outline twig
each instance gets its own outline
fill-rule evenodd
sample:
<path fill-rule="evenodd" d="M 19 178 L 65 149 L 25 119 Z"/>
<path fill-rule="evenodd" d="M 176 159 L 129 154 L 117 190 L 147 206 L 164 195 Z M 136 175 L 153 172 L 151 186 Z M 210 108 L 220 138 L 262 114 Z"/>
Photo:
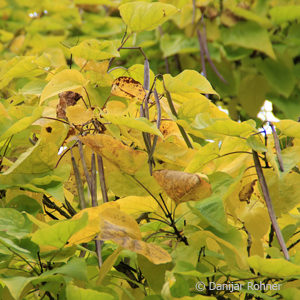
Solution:
<path fill-rule="evenodd" d="M 69 215 L 53 202 L 51 201 L 49 197 L 47 197 L 44 193 L 42 201 L 44 205 L 51 209 L 53 209 L 60 213 L 63 216 L 67 219 L 69 219 L 72 217 Z"/>
<path fill-rule="evenodd" d="M 256 151 L 252 150 L 255 167 L 262 191 L 267 207 L 271 222 L 277 237 L 280 246 L 283 252 L 285 259 L 289 260 L 289 254 L 283 237 L 279 227 L 271 200 L 269 193 L 268 187 L 266 182 L 260 162 L 258 154 Z"/>

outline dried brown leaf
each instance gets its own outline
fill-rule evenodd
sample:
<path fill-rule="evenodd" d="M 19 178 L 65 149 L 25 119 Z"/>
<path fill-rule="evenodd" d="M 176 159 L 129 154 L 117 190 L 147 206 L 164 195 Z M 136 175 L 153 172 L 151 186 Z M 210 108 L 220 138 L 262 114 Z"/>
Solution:
<path fill-rule="evenodd" d="M 158 183 L 164 190 L 170 198 L 174 200 L 177 204 L 188 201 L 197 201 L 205 198 L 211 195 L 211 186 L 208 181 L 202 178 L 197 174 L 192 174 L 180 171 L 168 170 L 160 170 L 152 172 L 154 177 Z"/>
<path fill-rule="evenodd" d="M 59 118 L 67 120 L 66 113 L 66 109 L 68 106 L 72 106 L 76 104 L 77 102 L 81 97 L 81 95 L 77 93 L 71 91 L 67 91 L 59 94 L 59 103 L 58 103 L 56 112 L 57 118 Z"/>

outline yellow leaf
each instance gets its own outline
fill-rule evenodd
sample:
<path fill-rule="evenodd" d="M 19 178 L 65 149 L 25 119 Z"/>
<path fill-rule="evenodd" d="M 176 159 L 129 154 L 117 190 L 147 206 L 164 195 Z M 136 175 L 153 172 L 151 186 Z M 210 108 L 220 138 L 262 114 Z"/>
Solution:
<path fill-rule="evenodd" d="M 124 248 L 132 251 L 142 255 L 149 259 L 149 260 L 155 264 L 160 264 L 169 262 L 172 260 L 168 252 L 158 246 L 154 244 L 148 243 L 141 241 L 141 234 L 138 225 L 134 219 L 128 215 L 125 214 L 114 208 L 104 210 L 101 216 L 102 216 L 100 223 L 101 231 L 98 239 L 105 240 L 110 240 L 116 243 Z"/>
<path fill-rule="evenodd" d="M 211 196 L 211 186 L 206 180 L 202 178 L 197 174 L 192 174 L 179 171 L 167 170 L 159 170 L 152 173 L 154 177 L 160 186 L 164 189 L 168 196 L 174 200 L 178 204 L 182 202 L 191 201 L 197 201 L 205 198 Z"/>
<path fill-rule="evenodd" d="M 281 132 L 281 133 L 287 136 L 300 138 L 300 123 L 292 120 L 282 120 L 279 122 L 275 123 L 277 129 L 278 128 Z"/>
<path fill-rule="evenodd" d="M 74 124 L 76 125 L 80 125 L 85 123 L 92 119 L 93 117 L 93 112 L 90 108 L 88 109 L 79 104 L 78 104 L 74 106 L 68 106 L 66 109 L 66 115 L 69 121 Z"/>
<path fill-rule="evenodd" d="M 101 285 L 102 281 L 106 275 L 110 270 L 113 266 L 121 251 L 122 251 L 122 247 L 119 246 L 104 262 L 101 267 L 99 271 L 99 273 L 97 281 L 97 285 Z"/>
<path fill-rule="evenodd" d="M 129 174 L 133 174 L 141 168 L 147 161 L 147 155 L 144 151 L 135 150 L 125 145 L 120 141 L 108 135 L 102 134 L 96 135 L 89 135 L 80 138 L 82 142 L 92 149 L 92 150 L 101 155 L 114 164 L 123 171 Z"/>
<path fill-rule="evenodd" d="M 194 70 L 185 70 L 178 75 L 173 77 L 169 74 L 164 74 L 164 80 L 166 88 L 169 92 L 180 93 L 196 93 L 194 92 L 213 94 L 218 94 L 212 87 L 208 80 L 201 74 Z"/>
<path fill-rule="evenodd" d="M 155 212 L 157 209 L 158 205 L 156 201 L 150 196 L 143 197 L 139 196 L 129 196 L 117 200 L 116 203 L 120 205 L 120 210 L 136 218 L 140 216 L 140 214 L 144 213 L 145 212 Z"/>
<path fill-rule="evenodd" d="M 113 78 L 111 74 L 107 72 L 109 64 L 109 60 L 98 62 L 93 60 L 91 61 L 87 61 L 87 60 L 83 58 L 75 57 L 74 62 L 75 60 L 76 64 L 84 71 L 88 71 L 86 73 L 87 80 L 88 79 L 98 84 L 98 86 L 103 87 L 111 86 L 113 82 Z"/>
<path fill-rule="evenodd" d="M 107 202 L 97 207 L 93 207 L 87 208 L 82 210 L 73 217 L 72 219 L 79 219 L 86 211 L 88 215 L 88 225 L 73 235 L 71 237 L 68 241 L 70 246 L 74 244 L 79 244 L 88 242 L 92 240 L 99 234 L 100 230 L 100 223 L 101 213 L 108 208 L 110 209 L 115 208 L 113 209 L 118 209 L 119 205 L 115 202 Z"/>
<path fill-rule="evenodd" d="M 50 98 L 59 94 L 60 93 L 67 91 L 78 91 L 80 95 L 81 94 L 85 93 L 82 91 L 83 87 L 87 84 L 87 81 L 79 71 L 75 70 L 71 70 L 67 69 L 69 70 L 64 70 L 54 75 L 53 77 L 44 89 L 41 95 L 41 98 L 40 103 L 42 103 L 49 98 Z"/>
<path fill-rule="evenodd" d="M 153 3 L 137 2 L 133 2 L 124 4 L 119 7 L 121 17 L 130 30 L 136 32 L 148 30 L 152 30 L 162 24 L 178 11 L 177 8 L 172 5 L 157 2 Z"/>
<path fill-rule="evenodd" d="M 125 238 L 131 238 L 137 240 L 141 240 L 142 236 L 138 224 L 134 218 L 116 208 L 108 208 L 103 211 L 101 211 L 101 215 L 100 224 L 101 231 L 100 235 L 101 239 L 111 239 L 115 241 Z"/>

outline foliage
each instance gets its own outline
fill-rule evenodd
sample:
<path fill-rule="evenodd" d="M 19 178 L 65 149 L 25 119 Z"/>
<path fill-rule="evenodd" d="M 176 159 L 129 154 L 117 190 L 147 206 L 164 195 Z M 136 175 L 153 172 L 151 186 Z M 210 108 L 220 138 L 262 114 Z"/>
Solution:
<path fill-rule="evenodd" d="M 291 1 L 271 0 L 241 1 L 116 1 L 112 0 L 8 1 L 0 3 L 0 49 L 1 53 L 0 72 L 1 101 L 0 106 L 0 299 L 280 299 L 298 299 L 300 272 L 299 239 L 300 125 L 296 120 L 299 116 L 299 23 L 300 6 Z M 275 115 L 286 119 L 275 123 L 263 123 L 256 116 L 266 98 L 273 102 Z M 199 282 L 238 285 L 232 290 L 200 289 Z M 253 284 L 276 285 L 277 289 L 252 289 Z M 217 107 L 228 108 L 230 117 Z M 203 73 L 197 72 L 201 64 Z"/>

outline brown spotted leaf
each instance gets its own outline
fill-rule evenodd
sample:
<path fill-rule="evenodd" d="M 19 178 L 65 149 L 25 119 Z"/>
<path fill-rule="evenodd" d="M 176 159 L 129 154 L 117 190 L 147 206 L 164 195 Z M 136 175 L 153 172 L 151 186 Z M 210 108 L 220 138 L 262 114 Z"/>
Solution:
<path fill-rule="evenodd" d="M 170 198 L 174 200 L 177 204 L 188 201 L 197 201 L 205 198 L 211 195 L 211 185 L 204 179 L 197 174 L 192 174 L 180 171 L 168 170 L 162 170 L 154 171 L 153 174 L 154 177 L 158 183 L 164 190 Z"/>
<path fill-rule="evenodd" d="M 141 101 L 143 100 L 146 94 L 146 93 L 141 83 L 137 81 L 130 77 L 123 76 L 114 80 L 112 85 L 111 94 L 117 96 L 121 97 L 130 98 L 128 99 L 136 98 Z"/>

